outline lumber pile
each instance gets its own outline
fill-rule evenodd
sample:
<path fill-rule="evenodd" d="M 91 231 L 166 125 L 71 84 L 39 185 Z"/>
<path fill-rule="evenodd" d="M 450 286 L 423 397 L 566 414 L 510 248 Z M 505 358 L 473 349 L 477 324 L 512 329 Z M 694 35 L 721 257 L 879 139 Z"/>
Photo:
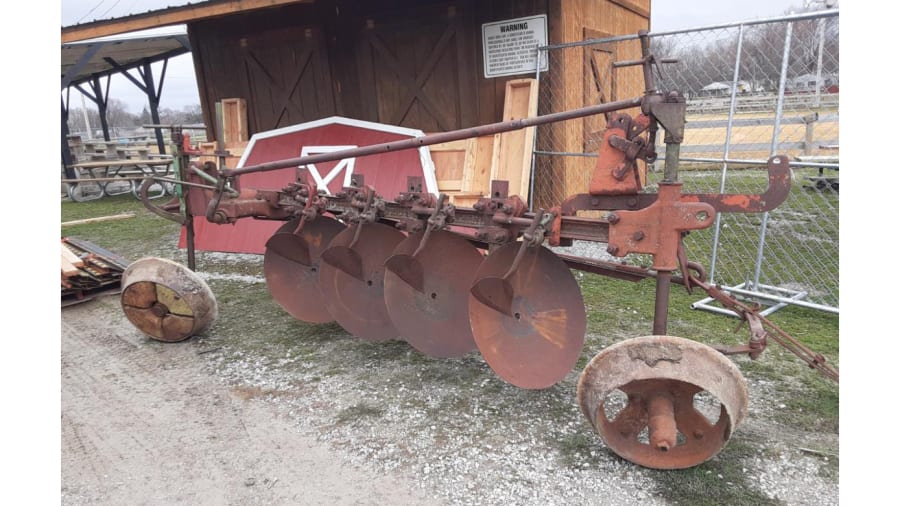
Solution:
<path fill-rule="evenodd" d="M 127 260 L 88 241 L 72 237 L 63 237 L 61 241 L 61 297 L 63 306 L 86 301 L 105 293 L 117 293 L 121 287 L 121 278 L 122 274 L 129 264 Z"/>
<path fill-rule="evenodd" d="M 526 129 L 430 146 L 439 191 L 448 195 L 450 202 L 458 206 L 470 207 L 479 199 L 490 194 L 491 180 L 505 180 L 509 182 L 509 195 L 518 195 L 527 202 L 530 195 L 532 149 L 535 129 L 531 127 Z M 536 78 L 510 80 L 506 84 L 503 121 L 507 121 L 536 116 L 538 91 Z"/>

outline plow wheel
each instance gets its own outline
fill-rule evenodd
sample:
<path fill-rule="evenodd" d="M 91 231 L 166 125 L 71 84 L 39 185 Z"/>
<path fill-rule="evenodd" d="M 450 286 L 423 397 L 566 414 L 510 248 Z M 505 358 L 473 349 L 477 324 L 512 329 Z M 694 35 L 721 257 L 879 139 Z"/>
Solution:
<path fill-rule="evenodd" d="M 384 299 L 384 263 L 399 243 L 404 240 L 405 235 L 394 228 L 380 223 L 363 224 L 357 241 L 350 249 L 359 262 L 352 274 L 341 269 L 341 264 L 333 264 L 322 260 L 319 271 L 319 283 L 324 304 L 335 321 L 348 332 L 359 338 L 370 341 L 384 341 L 398 337 L 398 332 L 392 323 Z M 324 255 L 329 249 L 336 248 L 346 251 L 353 241 L 357 226 L 346 229 L 334 237 Z"/>
<path fill-rule="evenodd" d="M 264 259 L 264 272 L 268 289 L 274 300 L 294 318 L 308 323 L 327 323 L 334 320 L 326 307 L 318 285 L 321 253 L 335 236 L 346 228 L 339 222 L 326 216 L 319 216 L 315 220 L 307 221 L 299 234 L 293 234 L 299 223 L 299 219 L 293 220 L 281 226 L 267 243 Z"/>
<path fill-rule="evenodd" d="M 537 389 L 549 387 L 561 380 L 574 366 L 582 350 L 586 325 L 586 314 L 579 286 L 564 262 L 549 250 L 542 246 L 526 249 L 518 267 L 504 279 L 513 290 L 509 314 L 482 302 L 470 292 L 468 308 L 471 327 L 479 350 L 490 367 L 504 380 L 520 388 Z M 475 276 L 476 280 L 504 277 L 519 250 L 520 242 L 511 242 L 492 252 L 480 266 Z"/>
<path fill-rule="evenodd" d="M 204 281 L 188 269 L 180 264 L 166 259 L 150 257 L 139 260 L 131 264 L 122 275 L 121 305 L 129 321 L 145 334 L 157 340 L 167 342 L 177 342 L 204 331 L 217 318 L 217 304 L 212 292 Z"/>
<path fill-rule="evenodd" d="M 422 290 L 417 290 L 389 268 L 385 272 L 384 297 L 391 320 L 402 338 L 419 351 L 429 356 L 444 358 L 463 356 L 476 348 L 468 318 L 468 292 L 474 280 L 475 273 L 483 258 L 480 252 L 465 239 L 451 232 L 434 230 L 430 235 L 424 248 L 413 259 L 413 255 L 422 239 L 423 233 L 413 234 L 400 243 L 394 251 L 393 259 L 407 263 L 420 263 Z"/>
<path fill-rule="evenodd" d="M 578 385 L 578 398 L 582 411 L 610 448 L 621 457 L 645 467 L 659 469 L 680 469 L 695 466 L 711 458 L 721 450 L 747 412 L 748 393 L 745 381 L 736 365 L 709 346 L 687 339 L 670 336 L 645 336 L 624 341 L 611 346 L 601 352 L 586 366 Z"/>

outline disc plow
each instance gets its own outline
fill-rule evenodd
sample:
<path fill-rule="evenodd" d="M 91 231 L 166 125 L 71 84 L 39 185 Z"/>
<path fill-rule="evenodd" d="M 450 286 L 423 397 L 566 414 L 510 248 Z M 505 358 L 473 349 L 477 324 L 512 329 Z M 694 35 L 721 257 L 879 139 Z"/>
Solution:
<path fill-rule="evenodd" d="M 747 386 L 738 369 L 725 355 L 742 352 L 755 359 L 765 348 L 768 335 L 837 382 L 837 370 L 761 316 L 758 311 L 706 282 L 703 267 L 687 259 L 681 239 L 690 231 L 710 227 L 718 213 L 758 213 L 774 209 L 787 198 L 791 180 L 787 157 L 775 156 L 768 161 L 768 187 L 760 194 L 684 194 L 676 170 L 687 105 L 679 92 L 656 90 L 651 69 L 657 62 L 644 35 L 642 59 L 617 65 L 643 65 L 646 91 L 641 97 L 564 112 L 431 135 L 412 139 L 231 169 L 210 162 L 200 165 L 182 148 L 176 154 L 180 203 L 159 207 L 146 197 L 151 178 L 142 187 L 144 206 L 161 216 L 178 221 L 187 228 L 189 268 L 194 269 L 191 217 L 197 215 L 220 225 L 248 218 L 284 221 L 284 225 L 266 242 L 264 276 L 273 299 L 296 319 L 312 323 L 336 322 L 354 336 L 368 341 L 405 340 L 419 352 L 435 358 L 459 357 L 476 350 L 501 379 L 523 389 L 543 389 L 558 383 L 574 368 L 584 345 L 587 313 L 573 269 L 634 281 L 655 277 L 656 289 L 652 335 L 626 340 L 602 351 L 587 365 L 578 382 L 578 401 L 586 417 L 615 453 L 642 466 L 666 469 L 691 467 L 718 454 L 747 412 Z M 455 207 L 446 197 L 423 191 L 421 178 L 409 177 L 408 191 L 388 200 L 359 176 L 335 195 L 319 190 L 303 168 L 306 164 L 385 153 L 593 115 L 606 114 L 609 120 L 588 192 L 570 196 L 553 208 L 530 211 L 521 196 L 507 194 L 505 181 L 492 181 L 491 193 L 470 207 Z M 667 334 L 667 309 L 671 284 L 704 290 L 746 319 L 752 334 L 746 347 L 717 348 Z M 653 256 L 649 269 L 559 253 L 548 247 L 567 247 L 577 240 L 604 244 L 614 258 L 638 253 Z M 658 192 L 645 192 L 638 176 L 637 161 L 655 162 L 656 136 L 664 130 L 665 170 Z M 296 180 L 281 188 L 242 188 L 241 175 L 297 166 Z M 694 408 L 694 397 L 705 391 L 721 404 L 721 412 L 711 419 Z M 614 391 L 627 398 L 617 412 L 607 405 Z M 144 297 L 137 310 L 150 314 L 157 300 Z M 641 113 L 631 116 L 620 111 L 638 107 Z M 181 130 L 172 128 L 177 147 Z"/>

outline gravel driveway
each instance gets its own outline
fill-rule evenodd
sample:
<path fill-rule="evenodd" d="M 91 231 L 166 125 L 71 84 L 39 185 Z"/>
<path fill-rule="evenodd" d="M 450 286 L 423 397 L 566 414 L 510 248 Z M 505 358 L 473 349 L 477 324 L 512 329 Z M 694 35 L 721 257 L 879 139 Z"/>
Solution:
<path fill-rule="evenodd" d="M 534 392 L 515 388 L 498 379 L 477 353 L 450 360 L 425 358 L 403 342 L 368 343 L 352 338 L 336 325 L 307 325 L 292 319 L 270 300 L 261 273 L 261 259 L 252 255 L 200 255 L 200 272 L 219 300 L 220 318 L 205 334 L 174 345 L 148 340 L 123 317 L 116 295 L 62 309 L 62 504 L 508 504 L 525 505 L 584 504 L 647 505 L 711 503 L 838 505 L 837 433 L 804 431 L 776 423 L 774 415 L 785 406 L 765 379 L 750 377 L 751 412 L 722 453 L 703 465 L 685 471 L 661 472 L 635 466 L 609 451 L 584 419 L 574 398 L 579 369 L 551 388 Z M 589 336 L 588 357 L 622 336 Z"/>

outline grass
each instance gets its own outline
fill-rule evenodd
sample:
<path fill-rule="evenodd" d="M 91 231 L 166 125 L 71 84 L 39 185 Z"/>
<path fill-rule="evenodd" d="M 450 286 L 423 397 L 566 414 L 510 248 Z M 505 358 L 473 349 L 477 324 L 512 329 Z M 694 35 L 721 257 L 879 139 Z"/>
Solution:
<path fill-rule="evenodd" d="M 755 475 L 746 471 L 742 461 L 758 454 L 757 445 L 736 435 L 721 453 L 702 465 L 683 470 L 671 471 L 656 471 L 652 473 L 658 484 L 658 494 L 675 504 L 687 504 L 705 506 L 717 506 L 721 505 L 742 506 L 776 505 L 781 503 L 771 499 L 754 487 L 752 481 Z"/>

